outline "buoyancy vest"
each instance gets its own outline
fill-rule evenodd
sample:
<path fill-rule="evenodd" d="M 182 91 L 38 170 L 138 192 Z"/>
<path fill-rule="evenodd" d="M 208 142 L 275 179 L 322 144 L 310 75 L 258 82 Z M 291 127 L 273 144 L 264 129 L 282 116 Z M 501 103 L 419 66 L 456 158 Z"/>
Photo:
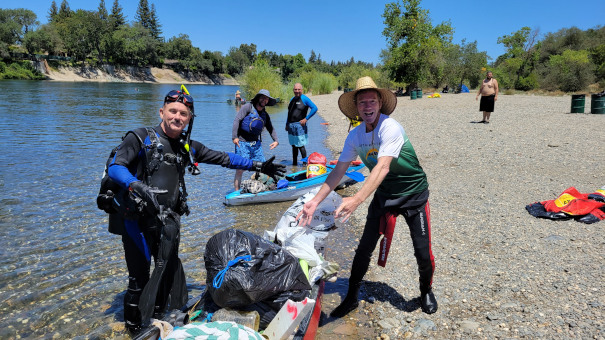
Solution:
<path fill-rule="evenodd" d="M 251 109 L 249 113 L 245 116 L 241 123 L 241 128 L 246 132 L 251 134 L 255 136 L 259 136 L 261 134 L 265 124 L 264 119 L 260 115 L 254 106 L 255 105 L 251 105 Z"/>
<path fill-rule="evenodd" d="M 178 140 L 165 138 L 165 136 L 159 135 L 151 128 L 146 128 L 148 137 L 145 139 L 139 155 L 140 157 L 139 166 L 137 172 L 137 177 L 149 186 L 160 189 L 167 190 L 168 193 L 157 195 L 158 203 L 165 208 L 168 208 L 181 214 L 188 213 L 188 209 L 179 206 L 186 201 L 186 190 L 184 176 L 188 161 L 188 157 L 181 144 Z"/>
<path fill-rule="evenodd" d="M 288 123 L 297 122 L 305 118 L 306 118 L 309 107 L 303 102 L 302 97 L 293 97 L 288 106 Z"/>
<path fill-rule="evenodd" d="M 153 128 L 147 127 L 127 132 L 125 136 L 131 133 L 135 135 L 141 146 L 138 156 L 138 161 L 130 171 L 135 172 L 135 176 L 146 184 L 161 189 L 167 190 L 167 193 L 158 195 L 158 203 L 165 208 L 169 208 L 180 215 L 190 213 L 187 204 L 187 193 L 184 179 L 184 175 L 188 160 L 185 152 L 180 152 L 181 142 L 174 140 L 170 140 L 157 134 Z M 107 175 L 107 168 L 111 163 L 117 150 L 117 146 L 111 153 L 101 182 L 101 186 L 97 201 L 98 207 L 109 214 L 109 232 L 119 235 L 123 234 L 124 218 L 137 218 L 136 214 L 142 214 L 142 209 L 136 207 L 140 203 L 128 191 L 122 188 Z M 142 138 L 146 133 L 148 137 Z"/>

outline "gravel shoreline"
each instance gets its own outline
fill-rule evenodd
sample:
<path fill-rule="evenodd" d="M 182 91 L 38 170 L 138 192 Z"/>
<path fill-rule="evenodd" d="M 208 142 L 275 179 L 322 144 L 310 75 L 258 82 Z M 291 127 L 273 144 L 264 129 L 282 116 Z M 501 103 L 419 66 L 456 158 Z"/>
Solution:
<path fill-rule="evenodd" d="M 360 308 L 342 319 L 323 318 L 317 339 L 433 338 L 440 339 L 549 338 L 605 339 L 604 311 L 605 251 L 604 222 L 588 225 L 573 220 L 555 221 L 534 218 L 525 211 L 526 204 L 555 198 L 565 189 L 572 186 L 583 192 L 593 192 L 605 184 L 605 114 L 570 114 L 571 96 L 500 95 L 489 124 L 473 123 L 482 120 L 474 94 L 443 94 L 441 98 L 427 98 L 428 93 L 418 100 L 398 96 L 398 105 L 392 116 L 403 125 L 428 176 L 431 208 L 432 243 L 436 264 L 433 287 L 439 304 L 438 313 L 426 315 L 419 308 L 417 268 L 405 220 L 398 221 L 386 268 L 377 267 L 375 254 L 362 291 Z M 336 152 L 340 151 L 347 134 L 348 122 L 338 108 L 337 100 L 342 91 L 326 95 L 311 96 L 322 118 L 329 124 L 327 145 Z M 369 200 L 357 209 L 347 230 L 339 232 L 347 237 L 360 238 Z M 341 296 L 327 283 L 323 310 L 326 315 L 339 303 Z M 341 251 L 352 255 L 342 264 L 340 283 L 346 283 L 355 244 Z M 590 113 L 590 100 L 588 96 L 585 111 Z"/>

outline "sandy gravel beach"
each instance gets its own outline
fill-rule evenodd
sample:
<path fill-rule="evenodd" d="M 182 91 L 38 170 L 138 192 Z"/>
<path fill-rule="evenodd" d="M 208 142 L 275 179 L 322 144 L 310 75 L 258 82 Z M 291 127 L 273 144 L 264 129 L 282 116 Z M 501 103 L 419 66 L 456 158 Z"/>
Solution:
<path fill-rule="evenodd" d="M 427 98 L 427 92 L 423 98 L 415 100 L 400 96 L 393 117 L 403 125 L 428 176 L 432 217 L 432 242 L 436 265 L 433 288 L 439 303 L 439 312 L 428 316 L 420 311 L 417 270 L 407 226 L 401 218 L 398 222 L 386 269 L 376 265 L 376 252 L 361 293 L 362 303 L 358 309 L 343 319 L 324 318 L 318 339 L 377 339 L 425 338 L 440 339 L 546 338 L 605 339 L 605 296 L 603 284 L 605 280 L 605 221 L 588 225 L 573 220 L 555 221 L 533 218 L 524 207 L 533 202 L 554 199 L 565 189 L 574 186 L 581 192 L 592 192 L 605 185 L 605 114 L 570 114 L 571 96 L 500 95 L 490 124 L 473 123 L 482 119 L 474 94 L 445 94 L 440 98 Z M 339 152 L 347 134 L 348 122 L 338 108 L 337 101 L 342 91 L 327 95 L 311 96 L 324 120 L 329 123 L 329 148 Z M 338 229 L 340 237 L 358 239 L 361 235 L 369 199 L 355 213 L 350 226 Z M 323 310 L 327 314 L 339 303 L 341 296 L 327 288 Z M 343 252 L 349 255 L 338 280 L 346 283 L 356 242 L 352 242 Z M 590 112 L 590 96 L 587 96 L 585 112 Z M 355 193 L 356 188 L 345 193 Z"/>

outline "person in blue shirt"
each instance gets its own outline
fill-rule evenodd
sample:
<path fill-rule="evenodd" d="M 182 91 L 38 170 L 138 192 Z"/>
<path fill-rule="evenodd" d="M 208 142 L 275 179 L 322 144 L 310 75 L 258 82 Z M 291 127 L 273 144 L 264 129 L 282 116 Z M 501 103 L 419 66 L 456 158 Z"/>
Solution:
<path fill-rule="evenodd" d="M 306 158 L 307 154 L 305 146 L 308 142 L 308 136 L 307 121 L 317 112 L 318 108 L 308 97 L 303 94 L 303 88 L 300 83 L 296 83 L 293 88 L 294 96 L 290 101 L 288 108 L 288 116 L 285 129 L 288 133 L 288 137 L 289 141 L 292 146 L 292 153 L 293 161 L 292 165 L 297 165 L 297 158 L 299 151 L 302 158 Z"/>

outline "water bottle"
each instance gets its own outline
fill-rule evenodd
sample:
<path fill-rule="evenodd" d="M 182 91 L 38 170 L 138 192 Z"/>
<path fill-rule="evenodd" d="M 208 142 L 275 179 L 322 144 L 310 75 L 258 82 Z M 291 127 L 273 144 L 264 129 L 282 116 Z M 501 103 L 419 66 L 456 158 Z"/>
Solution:
<path fill-rule="evenodd" d="M 236 323 L 247 327 L 253 330 L 258 332 L 259 328 L 260 320 L 260 314 L 256 311 L 240 311 L 234 310 L 227 308 L 222 308 L 214 313 L 212 317 L 212 321 L 231 321 Z"/>

